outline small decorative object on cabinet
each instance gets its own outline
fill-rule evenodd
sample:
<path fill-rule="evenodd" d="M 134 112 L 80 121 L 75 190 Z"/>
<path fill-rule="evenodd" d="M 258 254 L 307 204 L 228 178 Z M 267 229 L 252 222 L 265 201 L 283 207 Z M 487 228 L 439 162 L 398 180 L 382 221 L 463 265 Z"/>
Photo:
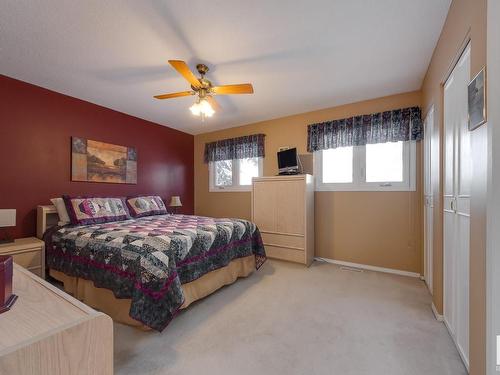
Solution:
<path fill-rule="evenodd" d="M 14 209 L 0 209 L 0 227 L 15 227 L 16 225 L 16 210 Z M 14 242 L 10 235 L 6 234 L 8 235 L 0 235 L 0 244 L 10 243 Z"/>
<path fill-rule="evenodd" d="M 252 198 L 252 221 L 259 227 L 268 257 L 286 260 L 305 264 L 309 266 L 313 262 L 314 252 L 314 181 L 312 175 L 296 175 L 292 176 L 259 177 L 253 179 Z"/>
<path fill-rule="evenodd" d="M 9 310 L 17 299 L 16 295 L 12 293 L 13 266 L 12 257 L 8 256 L 0 256 L 0 314 Z"/>
<path fill-rule="evenodd" d="M 0 374 L 33 375 L 44 374 L 57 375 L 78 374 L 109 375 L 113 374 L 113 325 L 110 317 L 89 307 L 16 264 L 13 265 L 13 292 L 20 297 L 10 310 L 0 315 Z"/>
<path fill-rule="evenodd" d="M 179 206 L 180 207 L 182 207 L 182 202 L 181 204 L 180 196 L 172 196 L 170 202 L 169 207 L 171 207 L 174 209 L 174 213 L 177 214 Z"/>
<path fill-rule="evenodd" d="M 4 244 L 0 244 L 0 256 L 12 256 L 14 262 L 43 278 L 45 278 L 45 246 L 44 242 L 34 237 L 27 238 L 15 239 L 12 243 Z"/>

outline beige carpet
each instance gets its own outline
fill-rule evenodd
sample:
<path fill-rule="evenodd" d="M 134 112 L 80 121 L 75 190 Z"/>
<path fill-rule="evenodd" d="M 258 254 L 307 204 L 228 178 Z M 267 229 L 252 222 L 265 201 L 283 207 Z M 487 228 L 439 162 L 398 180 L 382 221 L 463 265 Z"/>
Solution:
<path fill-rule="evenodd" d="M 443 324 L 434 319 L 430 306 L 431 298 L 422 281 L 417 279 L 366 271 L 362 273 L 342 270 L 334 265 L 316 262 L 309 268 L 285 262 L 269 261 L 258 272 L 223 289 L 191 306 L 174 320 L 163 333 L 143 332 L 127 326 L 115 324 L 115 373 L 119 374 L 246 375 L 288 374 L 391 375 L 458 375 L 467 373 Z"/>

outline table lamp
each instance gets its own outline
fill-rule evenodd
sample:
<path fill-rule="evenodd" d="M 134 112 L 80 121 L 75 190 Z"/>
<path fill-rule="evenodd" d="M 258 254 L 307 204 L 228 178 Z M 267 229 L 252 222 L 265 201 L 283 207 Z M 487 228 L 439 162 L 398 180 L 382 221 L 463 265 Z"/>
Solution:
<path fill-rule="evenodd" d="M 16 210 L 14 209 L 0 209 L 0 228 L 9 227 L 15 227 L 16 225 Z M 7 235 L 6 234 L 5 238 L 0 238 L 0 244 L 10 243 L 14 242 L 14 241 L 11 236 Z"/>
<path fill-rule="evenodd" d="M 172 196 L 170 202 L 169 207 L 173 207 L 174 209 L 174 213 L 177 214 L 179 206 L 180 207 L 182 207 L 182 202 L 181 204 L 180 196 Z"/>

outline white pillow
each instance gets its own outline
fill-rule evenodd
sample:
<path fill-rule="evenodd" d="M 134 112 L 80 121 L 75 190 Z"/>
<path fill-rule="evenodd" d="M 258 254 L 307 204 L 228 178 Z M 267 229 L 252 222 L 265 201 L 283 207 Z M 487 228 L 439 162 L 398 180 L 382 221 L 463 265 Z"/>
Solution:
<path fill-rule="evenodd" d="M 61 198 L 52 198 L 54 199 L 50 199 L 50 200 L 54 206 L 55 206 L 59 216 L 59 220 L 58 224 L 59 226 L 66 225 L 70 223 L 70 219 L 66 208 L 64 200 Z"/>

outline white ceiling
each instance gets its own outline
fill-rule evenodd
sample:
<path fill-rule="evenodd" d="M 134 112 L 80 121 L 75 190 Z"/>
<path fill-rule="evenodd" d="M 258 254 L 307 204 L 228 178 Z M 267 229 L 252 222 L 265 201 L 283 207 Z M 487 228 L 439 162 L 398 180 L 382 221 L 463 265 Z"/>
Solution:
<path fill-rule="evenodd" d="M 195 134 L 372 98 L 419 89 L 444 22 L 451 0 L 273 0 L 224 1 L 220 0 L 155 0 L 139 1 L 3 0 L 0 5 L 0 73 L 151 121 Z M 223 111 L 203 123 L 187 111 L 195 98 L 189 97 L 161 101 L 153 99 L 152 95 L 189 89 L 188 84 L 166 62 L 170 59 L 186 60 L 193 70 L 198 62 L 205 62 L 211 69 L 207 77 L 215 84 L 254 83 L 255 95 L 218 96 Z"/>

